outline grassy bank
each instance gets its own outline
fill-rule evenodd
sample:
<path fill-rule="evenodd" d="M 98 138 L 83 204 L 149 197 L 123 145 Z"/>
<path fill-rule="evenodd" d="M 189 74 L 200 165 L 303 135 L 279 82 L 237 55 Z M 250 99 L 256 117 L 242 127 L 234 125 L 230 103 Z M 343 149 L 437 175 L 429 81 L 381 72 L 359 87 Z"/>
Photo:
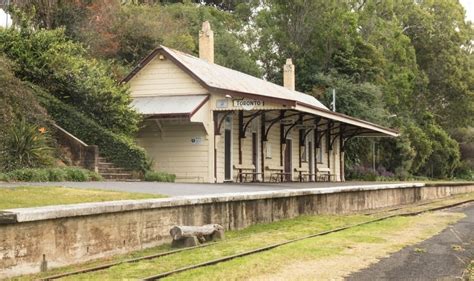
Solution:
<path fill-rule="evenodd" d="M 92 202 L 110 201 L 132 199 L 141 199 L 165 197 L 160 195 L 153 194 L 133 193 L 91 189 L 82 189 L 59 187 L 16 187 L 12 188 L 0 188 L 0 210 L 5 209 L 44 206 L 51 205 L 68 204 Z"/>

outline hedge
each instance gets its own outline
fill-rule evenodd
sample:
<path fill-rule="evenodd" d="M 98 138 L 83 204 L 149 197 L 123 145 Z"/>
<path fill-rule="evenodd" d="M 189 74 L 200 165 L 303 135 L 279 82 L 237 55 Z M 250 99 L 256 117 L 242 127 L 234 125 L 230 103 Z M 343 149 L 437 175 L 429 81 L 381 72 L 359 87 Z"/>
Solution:
<path fill-rule="evenodd" d="M 128 137 L 116 134 L 104 128 L 69 105 L 66 104 L 34 85 L 30 85 L 36 93 L 41 104 L 47 110 L 49 115 L 52 116 L 56 123 L 89 145 L 98 145 L 100 154 L 116 165 L 123 168 L 135 171 L 145 172 L 150 169 L 150 163 L 147 157 L 144 149 L 135 144 L 133 140 Z"/>
<path fill-rule="evenodd" d="M 176 176 L 177 175 L 167 173 L 165 172 L 147 171 L 144 176 L 144 180 L 146 181 L 155 182 L 175 182 Z"/>
<path fill-rule="evenodd" d="M 15 181 L 28 182 L 49 182 L 72 181 L 80 182 L 85 181 L 99 181 L 103 179 L 98 173 L 94 172 L 84 169 L 76 167 L 66 167 L 64 168 L 27 168 L 15 170 L 5 173 L 0 173 L 0 181 Z"/>

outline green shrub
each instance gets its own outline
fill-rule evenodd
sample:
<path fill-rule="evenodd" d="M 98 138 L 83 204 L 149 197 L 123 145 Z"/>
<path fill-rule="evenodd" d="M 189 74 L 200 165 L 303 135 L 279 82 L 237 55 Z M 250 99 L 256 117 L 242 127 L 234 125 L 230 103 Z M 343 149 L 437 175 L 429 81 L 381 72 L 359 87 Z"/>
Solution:
<path fill-rule="evenodd" d="M 176 175 L 163 172 L 147 171 L 145 174 L 144 179 L 145 181 L 164 182 L 174 182 L 176 178 Z"/>
<path fill-rule="evenodd" d="M 78 182 L 87 181 L 89 173 L 89 171 L 88 170 L 72 168 L 67 167 L 69 168 L 65 168 L 66 176 L 69 181 L 76 181 Z"/>
<path fill-rule="evenodd" d="M 53 181 L 58 182 L 65 181 L 67 177 L 67 173 L 66 173 L 65 169 L 61 168 L 50 168 L 52 169 L 48 169 L 48 181 Z"/>
<path fill-rule="evenodd" d="M 64 168 L 27 168 L 14 170 L 4 174 L 0 174 L 0 180 L 7 181 L 41 182 L 69 181 L 95 181 L 102 180 L 101 176 L 94 172 L 84 169 L 76 167 L 66 167 Z"/>
<path fill-rule="evenodd" d="M 135 144 L 133 140 L 125 136 L 116 134 L 102 127 L 76 110 L 72 107 L 66 104 L 39 88 L 31 85 L 39 98 L 40 103 L 45 107 L 50 115 L 56 120 L 59 125 L 88 144 L 93 144 L 99 146 L 100 153 L 117 166 L 136 171 L 144 172 L 149 170 L 150 166 L 144 149 Z"/>
<path fill-rule="evenodd" d="M 73 106 L 90 118 L 105 128 L 118 133 L 130 135 L 136 132 L 140 118 L 139 114 L 129 107 L 131 100 L 127 86 L 117 83 L 112 74 L 111 67 L 104 61 L 97 60 L 87 55 L 87 50 L 79 43 L 73 41 L 67 37 L 63 29 L 48 30 L 44 29 L 34 29 L 26 25 L 19 24 L 18 28 L 0 29 L 0 52 L 16 63 L 14 69 L 16 76 L 22 80 L 30 82 L 40 86 L 62 101 Z"/>
<path fill-rule="evenodd" d="M 19 169 L 11 171 L 7 173 L 10 180 L 15 181 L 23 181 L 28 182 L 32 181 L 37 182 L 45 182 L 49 180 L 49 174 L 47 170 L 45 169 L 39 169 L 25 168 L 23 169 Z"/>
<path fill-rule="evenodd" d="M 352 168 L 347 170 L 347 176 L 346 174 L 347 179 L 352 180 L 372 181 L 376 181 L 378 176 L 378 173 L 370 168 L 369 168 L 362 166 L 357 166 L 356 167 L 352 167 Z"/>
<path fill-rule="evenodd" d="M 40 128 L 36 125 L 30 124 L 23 120 L 14 123 L 12 127 L 8 129 L 6 136 L 3 138 L 0 150 L 0 160 L 1 168 L 6 171 L 9 171 L 21 168 L 30 168 L 50 166 L 54 163 L 53 153 L 54 149 L 49 146 L 50 141 L 49 136 L 45 133 L 44 128 Z"/>

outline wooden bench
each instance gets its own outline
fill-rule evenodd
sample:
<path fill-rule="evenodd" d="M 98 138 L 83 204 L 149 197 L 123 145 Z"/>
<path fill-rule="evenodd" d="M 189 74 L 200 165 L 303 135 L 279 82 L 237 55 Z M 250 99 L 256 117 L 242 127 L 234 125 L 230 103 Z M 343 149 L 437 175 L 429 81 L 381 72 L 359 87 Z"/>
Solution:
<path fill-rule="evenodd" d="M 317 181 L 325 181 L 330 182 L 332 178 L 333 179 L 335 178 L 335 174 L 331 174 L 331 172 L 330 168 L 324 167 L 323 167 L 315 169 L 317 170 Z"/>
<path fill-rule="evenodd" d="M 248 176 L 251 176 L 251 181 L 255 182 L 256 180 L 257 182 L 257 176 L 263 173 L 256 172 L 256 170 L 255 165 L 251 164 L 250 165 L 240 164 L 236 164 L 232 167 L 234 167 L 234 169 L 238 171 L 237 174 L 237 179 L 241 182 L 248 182 Z"/>
<path fill-rule="evenodd" d="M 287 176 L 291 176 L 291 173 L 284 172 L 284 167 L 282 166 L 267 166 L 266 165 L 265 170 L 270 171 L 270 182 L 282 182 L 285 177 Z"/>
<path fill-rule="evenodd" d="M 315 176 L 315 174 L 311 174 L 308 169 L 304 168 L 295 168 L 294 171 L 298 173 L 298 178 L 300 182 L 304 182 L 306 178 L 308 182 L 309 180 L 310 182 L 311 176 Z"/>

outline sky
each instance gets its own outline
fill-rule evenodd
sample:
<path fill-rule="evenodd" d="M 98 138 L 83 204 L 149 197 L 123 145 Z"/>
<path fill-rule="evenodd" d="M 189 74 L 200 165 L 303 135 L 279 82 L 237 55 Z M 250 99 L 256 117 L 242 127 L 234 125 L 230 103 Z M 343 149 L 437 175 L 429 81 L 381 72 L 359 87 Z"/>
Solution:
<path fill-rule="evenodd" d="M 466 11 L 466 15 L 468 21 L 469 20 L 472 22 L 474 22 L 474 0 L 460 0 L 461 3 L 464 7 Z"/>
<path fill-rule="evenodd" d="M 468 21 L 469 20 L 474 23 L 474 0 L 459 0 L 464 7 L 467 13 L 466 16 Z M 0 10 L 0 26 L 5 26 L 6 22 L 6 16 L 5 12 L 1 9 Z M 11 23 L 11 19 L 9 19 L 9 23 Z"/>

